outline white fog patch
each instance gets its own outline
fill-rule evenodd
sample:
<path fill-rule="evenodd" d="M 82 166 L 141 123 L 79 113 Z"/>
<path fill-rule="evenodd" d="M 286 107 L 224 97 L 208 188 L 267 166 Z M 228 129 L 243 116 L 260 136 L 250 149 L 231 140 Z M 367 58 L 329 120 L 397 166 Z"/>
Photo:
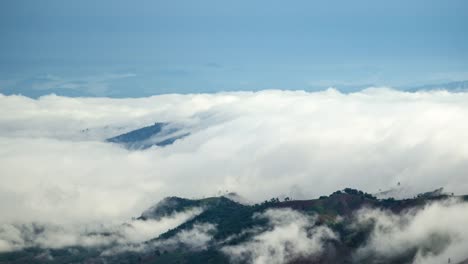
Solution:
<path fill-rule="evenodd" d="M 130 222 L 123 228 L 121 232 L 125 238 L 124 242 L 136 243 L 143 242 L 155 238 L 161 234 L 166 232 L 170 229 L 174 228 L 198 215 L 204 211 L 200 208 L 193 208 L 188 210 L 168 216 L 162 218 L 158 220 L 134 220 Z"/>
<path fill-rule="evenodd" d="M 367 244 L 356 252 L 356 259 L 364 258 L 368 256 L 372 256 L 372 258 L 391 258 L 396 256 L 400 256 L 412 250 L 416 250 L 416 257 L 413 263 L 446 263 L 450 257 L 452 263 L 458 263 L 468 259 L 468 254 L 466 250 L 468 247 L 468 232 L 466 228 L 466 223 L 468 223 L 468 205 L 455 200 L 449 200 L 444 202 L 436 202 L 426 206 L 421 209 L 415 209 L 402 214 L 394 214 L 390 212 L 372 209 L 364 209 L 356 213 L 358 224 L 366 224 L 372 222 L 375 224 Z"/>
<path fill-rule="evenodd" d="M 337 235 L 330 229 L 324 226 L 315 226 L 315 218 L 290 209 L 270 209 L 265 212 L 254 217 L 264 218 L 268 219 L 270 227 L 269 229 L 253 236 L 249 241 L 233 246 L 225 246 L 221 250 L 230 257 L 231 261 L 238 263 L 252 263 L 257 264 L 276 263 L 280 264 L 297 259 L 301 257 L 310 257 L 321 253 L 325 245 L 326 241 L 337 239 Z"/>
<path fill-rule="evenodd" d="M 201 250 L 205 249 L 207 247 L 207 243 L 212 240 L 213 234 L 216 230 L 215 225 L 208 223 L 204 223 L 202 224 L 195 224 L 192 229 L 188 230 L 189 231 L 184 230 L 180 232 L 176 235 L 175 240 L 194 249 Z"/>
<path fill-rule="evenodd" d="M 297 91 L 272 91 L 181 95 L 164 95 L 138 99 L 72 98 L 56 96 L 45 96 L 36 100 L 20 96 L 0 96 L 0 212 L 7 212 L 0 216 L 0 224 L 25 224 L 37 222 L 63 226 L 95 222 L 122 222 L 135 216 L 167 196 L 198 198 L 224 193 L 235 192 L 248 201 L 257 202 L 276 197 L 288 196 L 293 199 L 315 198 L 348 187 L 360 189 L 370 193 L 399 187 L 412 191 L 407 196 L 442 187 L 448 192 L 459 194 L 468 193 L 468 140 L 466 136 L 468 129 L 468 93 L 432 92 L 407 93 L 388 89 L 371 89 L 356 93 L 342 94 L 334 90 L 312 93 Z M 130 151 L 102 140 L 157 122 L 177 123 L 191 134 L 164 148 L 155 147 L 142 151 Z"/>
<path fill-rule="evenodd" d="M 201 213 L 203 209 L 197 208 L 192 209 L 156 220 L 136 220 L 129 221 L 123 224 L 99 224 L 82 226 L 72 225 L 62 226 L 49 224 L 0 224 L 0 252 L 14 251 L 29 247 L 52 248 L 60 248 L 73 246 L 96 247 L 114 245 L 123 245 L 140 243 L 157 237 L 170 229 L 174 228 Z"/>
<path fill-rule="evenodd" d="M 187 230 L 182 230 L 178 232 L 175 236 L 171 238 L 157 243 L 156 245 L 165 247 L 174 248 L 178 245 L 182 244 L 188 247 L 193 250 L 201 250 L 206 249 L 208 243 L 212 240 L 213 236 L 216 231 L 216 226 L 210 223 L 196 223 L 191 229 Z"/>
<path fill-rule="evenodd" d="M 159 250 L 172 250 L 178 248 L 183 247 L 189 250 L 198 251 L 206 249 L 213 238 L 213 235 L 217 232 L 216 226 L 210 223 L 195 223 L 191 229 L 185 230 L 181 230 L 172 237 L 167 239 L 159 239 L 150 243 L 143 244 L 141 243 L 126 244 L 122 243 L 120 245 L 114 246 L 103 251 L 101 255 L 106 256 L 114 255 L 119 253 L 128 252 L 148 252 L 154 250 L 155 248 Z"/>

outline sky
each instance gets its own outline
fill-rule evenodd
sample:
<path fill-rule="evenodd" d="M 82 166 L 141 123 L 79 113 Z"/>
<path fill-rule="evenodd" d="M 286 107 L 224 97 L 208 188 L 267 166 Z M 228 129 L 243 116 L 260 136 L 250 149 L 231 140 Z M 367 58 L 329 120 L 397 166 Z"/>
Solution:
<path fill-rule="evenodd" d="M 250 203 L 261 202 L 273 198 L 312 199 L 348 187 L 372 193 L 388 190 L 405 198 L 442 187 L 445 191 L 459 195 L 468 193 L 468 143 L 467 138 L 468 92 L 436 90 L 404 92 L 413 87 L 468 80 L 468 2 L 463 0 L 394 0 L 318 1 L 240 0 L 236 1 L 198 0 L 149 1 L 96 0 L 1 0 L 0 6 L 0 212 L 8 212 L 0 215 L 0 252 L 16 250 L 33 245 L 49 248 L 77 245 L 85 246 L 146 241 L 204 211 L 199 208 L 156 221 L 147 222 L 131 219 L 167 196 L 202 198 L 232 191 Z M 373 231 L 372 240 L 359 253 L 390 255 L 403 251 L 410 245 L 423 245 L 436 232 L 447 233 L 454 243 L 438 256 L 420 255 L 415 263 L 440 263 L 450 256 L 466 257 L 468 235 L 464 226 L 468 218 L 466 206 L 453 202 L 434 204 L 419 211 L 395 215 L 376 210 L 361 213 L 358 222 L 375 221 L 385 229 Z M 275 228 L 256 236 L 257 242 L 223 249 L 235 259 L 246 255 L 262 259 L 271 246 L 294 243 L 309 253 L 320 247 L 313 238 L 303 237 L 303 231 L 314 227 L 314 222 L 298 213 L 266 212 L 261 216 L 276 224 Z M 127 149 L 104 140 L 157 122 L 167 122 L 190 133 L 170 146 L 136 150 Z M 189 231 L 177 239 L 205 244 L 214 225 L 199 225 L 192 231 L 202 240 L 197 242 Z M 92 229 L 116 231 L 116 235 L 94 240 L 81 234 Z M 46 232 L 31 238 L 21 233 L 34 234 L 35 222 L 47 225 Z M 319 237 L 334 237 L 326 230 L 318 231 Z M 120 225 L 129 220 L 133 225 Z"/>
<path fill-rule="evenodd" d="M 106 0 L 58 1 L 5 0 L 0 2 L 0 94 L 21 94 L 32 97 L 53 93 L 71 96 L 136 97 L 169 93 L 193 93 L 247 90 L 284 89 L 313 91 L 330 87 L 355 89 L 357 87 L 380 86 L 400 87 L 468 80 L 468 2 L 459 0 L 374 1 L 370 0 L 348 1 L 278 1 L 274 0 L 242 1 L 216 1 L 212 0 L 190 1 L 138 1 Z"/>

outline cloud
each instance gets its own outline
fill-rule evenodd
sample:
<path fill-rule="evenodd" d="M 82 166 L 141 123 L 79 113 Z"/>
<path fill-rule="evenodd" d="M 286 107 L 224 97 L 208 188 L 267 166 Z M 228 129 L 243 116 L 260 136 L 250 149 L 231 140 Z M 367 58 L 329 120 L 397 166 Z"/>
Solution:
<path fill-rule="evenodd" d="M 201 213 L 202 209 L 198 208 L 194 208 L 189 210 L 164 217 L 158 220 L 136 220 L 128 221 L 123 224 L 101 223 L 82 225 L 71 224 L 69 225 L 56 225 L 48 223 L 40 224 L 35 223 L 19 224 L 4 224 L 0 225 L 0 252 L 18 250 L 29 247 L 52 248 L 58 248 L 76 246 L 91 247 L 96 246 L 100 247 L 105 246 L 116 245 L 120 246 L 124 245 L 140 243 L 157 237 L 170 229 L 174 228 Z"/>
<path fill-rule="evenodd" d="M 156 243 L 156 246 L 160 246 L 173 248 L 177 245 L 181 244 L 187 246 L 193 250 L 201 250 L 206 249 L 207 245 L 212 239 L 213 235 L 216 231 L 216 226 L 212 224 L 208 223 L 196 223 L 191 229 L 187 230 L 183 230 L 179 232 L 173 237 L 169 239 L 165 240 Z"/>
<path fill-rule="evenodd" d="M 208 247 L 210 241 L 212 241 L 214 233 L 216 233 L 216 226 L 210 223 L 195 223 L 191 229 L 184 229 L 180 231 L 173 236 L 167 239 L 159 239 L 151 242 L 148 233 L 143 241 L 140 236 L 138 241 L 132 241 L 124 240 L 125 243 L 120 243 L 109 248 L 104 249 L 101 254 L 103 256 L 110 256 L 125 252 L 150 252 L 156 249 L 161 251 L 166 250 L 180 249 L 181 247 L 187 250 L 199 251 L 204 250 Z M 147 225 L 145 221 L 140 221 L 140 223 Z M 156 236 L 152 236 L 151 238 L 156 238 Z M 149 243 L 140 243 L 145 241 Z M 182 225 L 182 222 L 178 223 Z"/>
<path fill-rule="evenodd" d="M 255 217 L 268 219 L 270 226 L 268 230 L 259 233 L 253 236 L 252 240 L 233 246 L 226 246 L 221 250 L 230 257 L 231 261 L 238 263 L 252 263 L 256 264 L 269 263 L 287 263 L 302 257 L 311 257 L 321 253 L 327 240 L 333 240 L 337 238 L 336 234 L 326 226 L 315 226 L 315 218 L 301 214 L 302 213 L 289 209 L 271 209 Z"/>
<path fill-rule="evenodd" d="M 314 198 L 348 186 L 370 192 L 393 188 L 399 183 L 410 190 L 407 196 L 441 187 L 458 194 L 468 193 L 468 142 L 466 138 L 468 110 L 468 93 L 452 93 L 444 91 L 407 93 L 382 88 L 347 94 L 331 90 L 313 93 L 298 91 L 280 91 L 242 92 L 213 94 L 165 95 L 134 99 L 80 98 L 49 96 L 33 99 L 20 96 L 0 96 L 0 211 L 9 213 L 0 215 L 0 225 L 23 224 L 34 222 L 48 223 L 61 226 L 76 224 L 112 221 L 125 221 L 137 215 L 166 196 L 199 197 L 214 195 L 220 190 L 237 193 L 248 200 L 256 202 L 284 195 L 296 199 Z M 156 147 L 143 151 L 129 151 L 114 144 L 104 143 L 105 139 L 155 122 L 176 123 L 189 131 L 191 135 L 165 148 Z"/>
<path fill-rule="evenodd" d="M 466 251 L 468 247 L 468 232 L 465 227 L 468 220 L 468 205 L 455 200 L 451 200 L 443 202 L 438 202 L 428 205 L 421 209 L 412 210 L 402 214 L 396 214 L 386 211 L 371 209 L 364 209 L 357 213 L 357 225 L 366 225 L 370 223 L 374 226 L 367 244 L 358 250 L 355 257 L 359 260 L 368 257 L 375 259 L 379 258 L 390 259 L 409 254 L 415 253 L 414 263 L 446 263 L 449 257 L 453 263 L 462 262 L 468 258 Z"/>

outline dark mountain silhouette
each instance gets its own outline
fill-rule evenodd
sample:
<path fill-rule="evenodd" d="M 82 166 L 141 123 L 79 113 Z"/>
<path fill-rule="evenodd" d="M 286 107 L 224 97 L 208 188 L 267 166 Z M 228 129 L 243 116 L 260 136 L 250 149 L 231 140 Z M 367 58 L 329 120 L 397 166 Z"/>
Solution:
<path fill-rule="evenodd" d="M 155 123 L 155 124 L 138 129 L 110 138 L 106 140 L 107 142 L 116 143 L 121 145 L 129 149 L 136 150 L 140 150 L 149 148 L 153 146 L 157 146 L 162 147 L 173 144 L 176 140 L 181 139 L 189 135 L 189 133 L 182 132 L 182 129 L 172 126 L 167 123 Z"/>

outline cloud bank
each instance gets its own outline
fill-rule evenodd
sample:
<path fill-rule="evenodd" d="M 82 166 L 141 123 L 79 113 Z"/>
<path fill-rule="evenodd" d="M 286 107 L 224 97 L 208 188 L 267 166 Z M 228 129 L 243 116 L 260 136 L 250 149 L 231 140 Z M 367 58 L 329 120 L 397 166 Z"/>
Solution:
<path fill-rule="evenodd" d="M 468 93 L 452 93 L 444 91 L 408 93 L 383 88 L 366 90 L 345 95 L 332 89 L 314 93 L 273 90 L 269 91 L 181 95 L 174 94 L 135 99 L 85 98 L 70 98 L 51 95 L 35 99 L 18 96 L 0 96 L 0 211 L 7 212 L 0 216 L 0 224 L 5 225 L 37 222 L 61 225 L 109 221 L 125 221 L 137 215 L 166 196 L 201 197 L 228 191 L 237 193 L 251 201 L 260 201 L 274 197 L 288 196 L 294 199 L 314 198 L 349 186 L 371 192 L 397 187 L 398 182 L 409 190 L 408 195 L 441 187 L 457 194 L 468 193 L 468 141 L 466 135 L 468 128 Z M 104 142 L 105 139 L 155 122 L 168 122 L 183 126 L 191 135 L 163 148 L 155 147 L 142 151 L 129 151 L 117 145 Z"/>

